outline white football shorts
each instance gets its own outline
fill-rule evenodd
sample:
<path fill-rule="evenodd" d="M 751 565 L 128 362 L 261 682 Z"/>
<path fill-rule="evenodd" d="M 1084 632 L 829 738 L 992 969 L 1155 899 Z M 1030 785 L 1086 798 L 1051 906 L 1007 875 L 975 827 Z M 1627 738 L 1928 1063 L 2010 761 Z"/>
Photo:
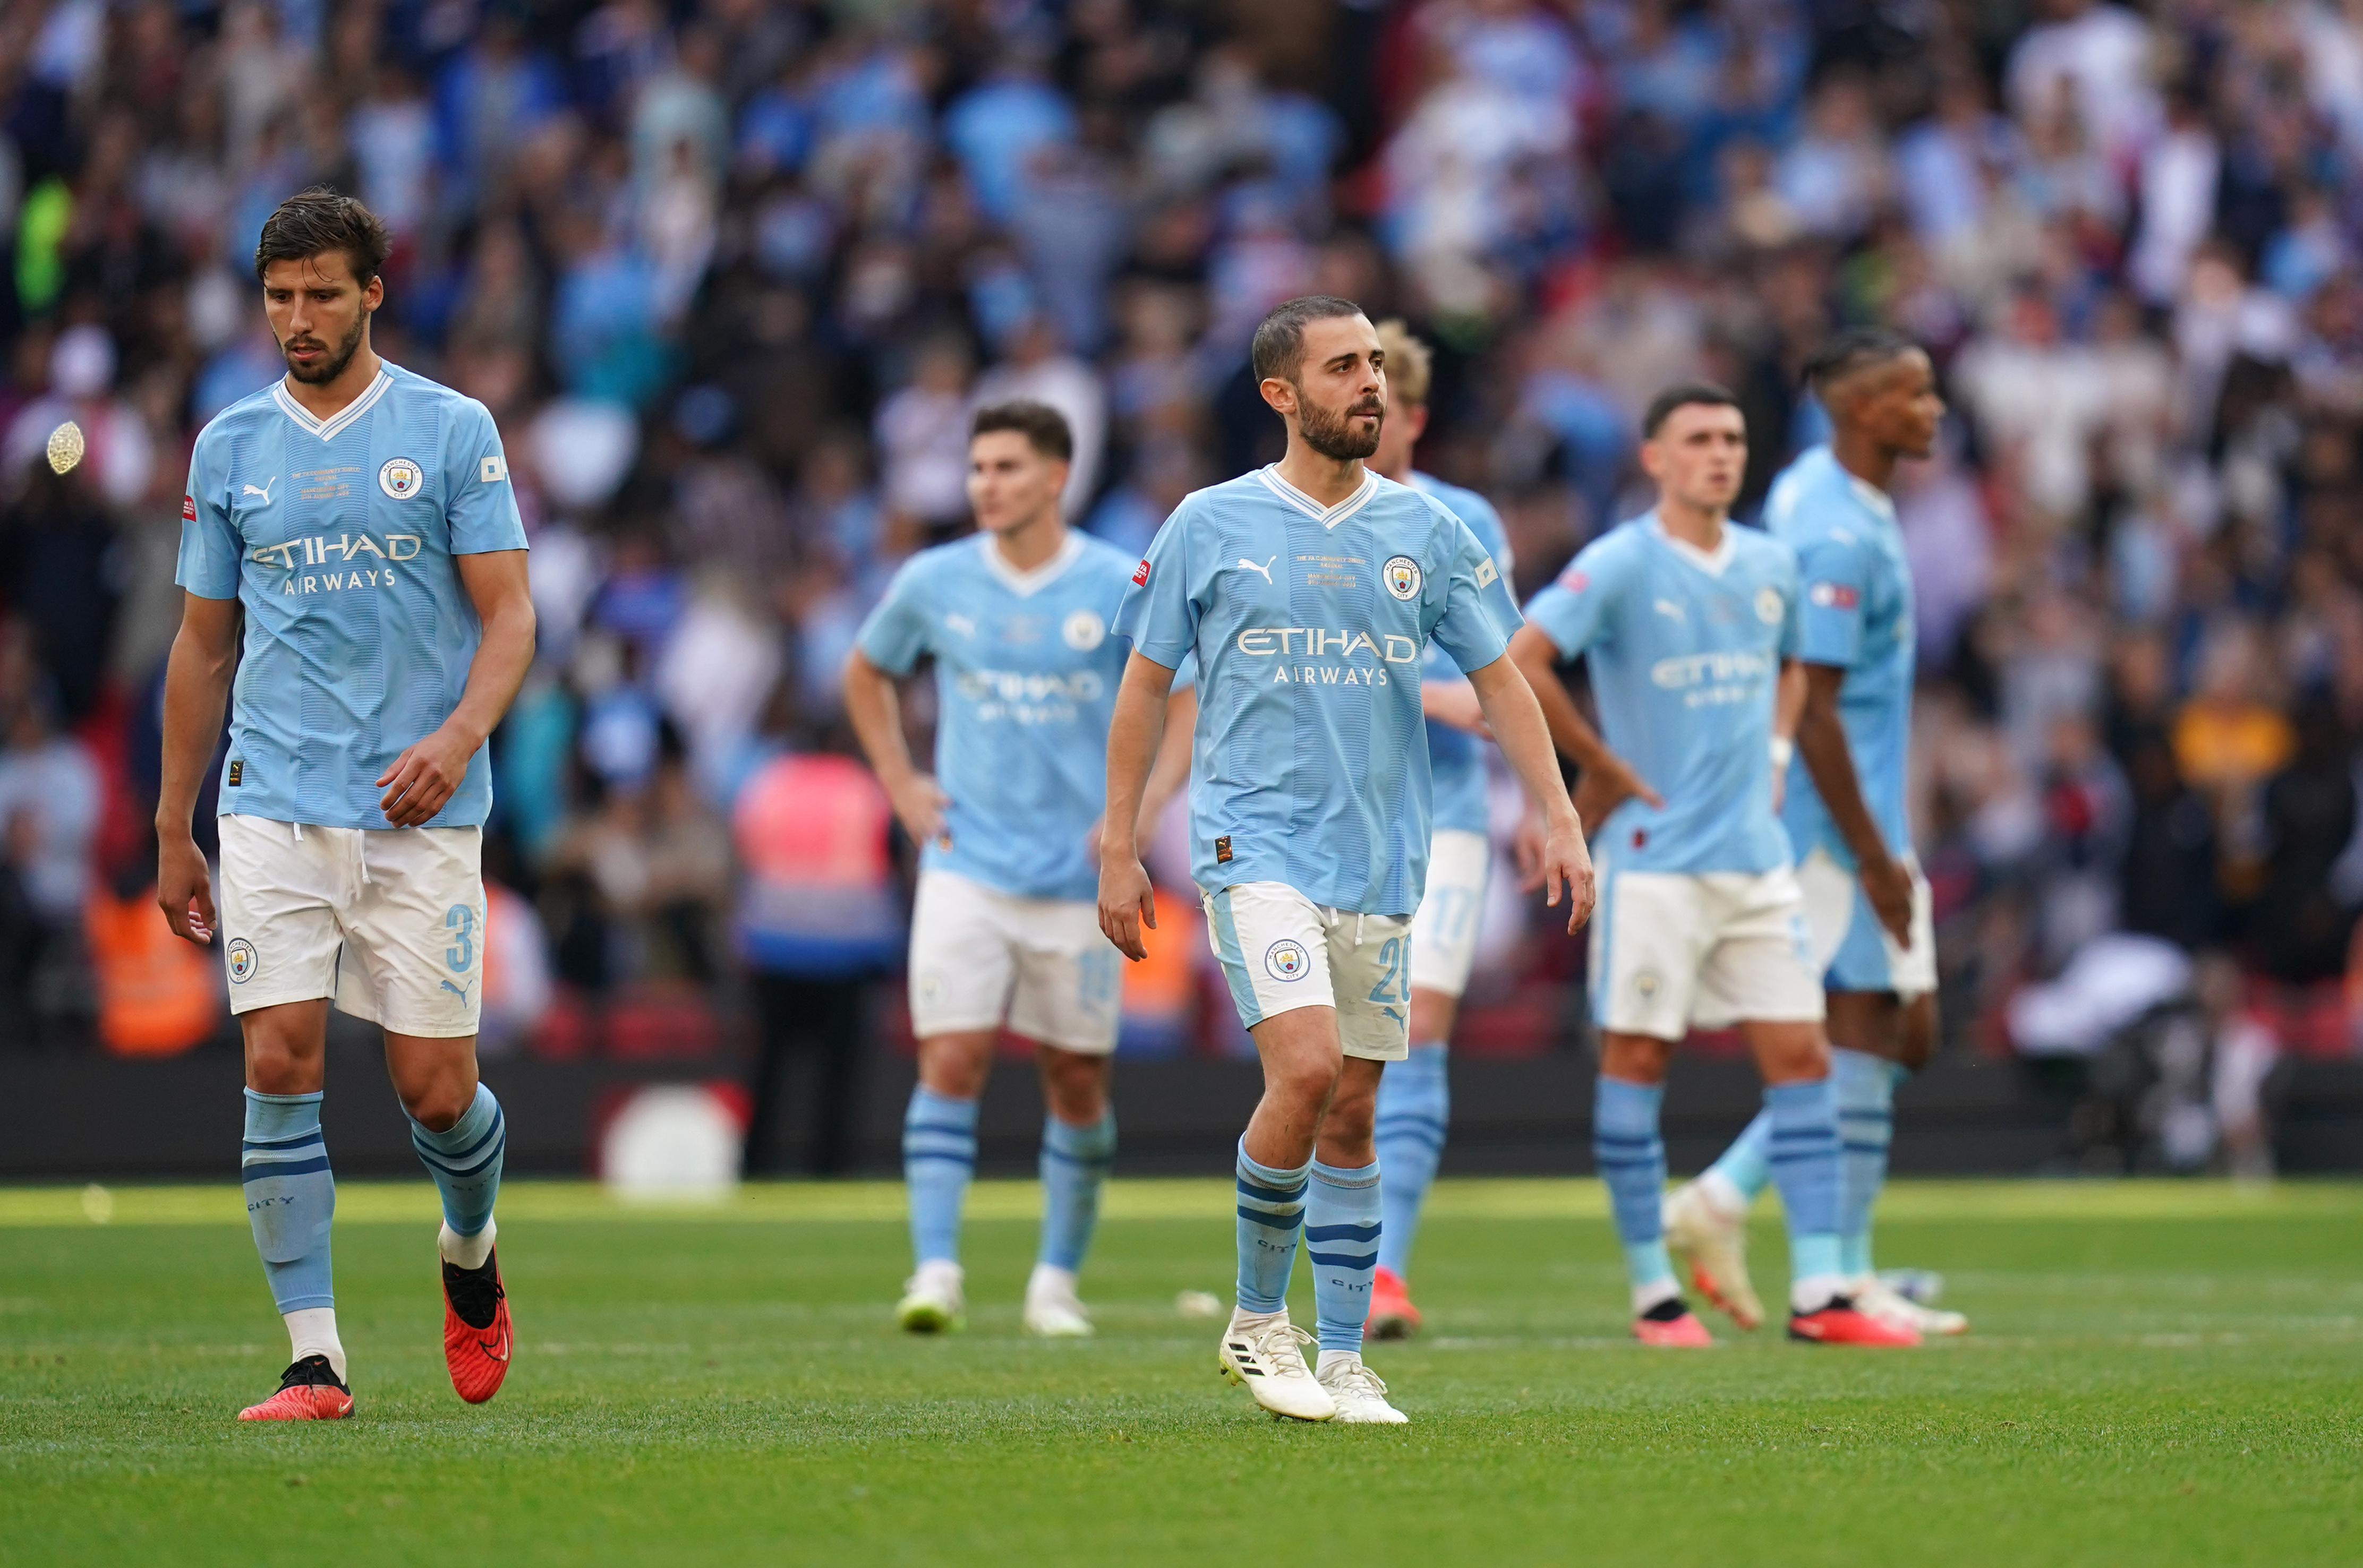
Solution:
<path fill-rule="evenodd" d="M 1004 1027 L 1022 1037 L 1081 1054 L 1106 1055 L 1115 1048 L 1121 1015 L 1121 956 L 1099 928 L 1095 901 L 1035 899 L 1012 895 L 954 873 L 928 868 L 918 879 L 910 942 L 909 993 L 914 1032 L 919 1038 Z"/>
<path fill-rule="evenodd" d="M 1931 888 L 1915 857 L 1905 856 L 1914 889 L 1909 947 L 1899 945 L 1879 922 L 1855 874 L 1838 863 L 1825 848 L 1817 847 L 1808 854 L 1797 870 L 1814 944 L 1816 966 L 1829 990 L 1894 991 L 1904 1002 L 1937 989 Z"/>
<path fill-rule="evenodd" d="M 221 850 L 218 915 L 232 1012 L 329 997 L 339 1010 L 405 1035 L 452 1038 L 478 1032 L 486 905 L 481 873 L 482 829 L 473 826 L 372 830 L 300 824 L 242 814 L 218 818 Z"/>
<path fill-rule="evenodd" d="M 1617 870 L 1612 862 L 1601 868 L 1602 895 L 1591 926 L 1589 971 L 1593 1019 L 1602 1029 L 1679 1042 L 1695 1026 L 1715 1029 L 1746 1021 L 1821 1021 L 1825 1003 L 1798 879 L 1787 867 L 1767 873 L 1673 873 Z"/>
<path fill-rule="evenodd" d="M 1446 828 L 1433 833 L 1424 898 L 1412 921 L 1411 986 L 1458 999 L 1464 991 L 1472 968 L 1481 921 L 1491 862 L 1491 846 L 1483 834 Z"/>
<path fill-rule="evenodd" d="M 1282 1012 L 1311 1006 L 1335 1008 L 1344 1055 L 1385 1062 L 1408 1057 L 1411 923 L 1409 917 L 1356 913 L 1317 905 L 1286 883 L 1256 882 L 1228 886 L 1204 897 L 1211 941 L 1242 1021 L 1248 1028 Z"/>

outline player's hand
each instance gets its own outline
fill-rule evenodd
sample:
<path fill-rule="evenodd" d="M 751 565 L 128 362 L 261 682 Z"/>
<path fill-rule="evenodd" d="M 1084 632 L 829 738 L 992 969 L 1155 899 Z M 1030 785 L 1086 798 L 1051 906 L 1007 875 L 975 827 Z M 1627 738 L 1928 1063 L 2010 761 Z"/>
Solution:
<path fill-rule="evenodd" d="M 1456 680 L 1424 680 L 1421 690 L 1423 717 L 1489 740 L 1492 737 L 1473 685 L 1464 679 Z"/>
<path fill-rule="evenodd" d="M 391 825 L 397 828 L 423 825 L 446 805 L 462 782 L 478 745 L 446 724 L 404 751 L 375 782 L 383 790 L 380 806 Z"/>
<path fill-rule="evenodd" d="M 1101 928 L 1112 944 L 1130 960 L 1140 961 L 1148 956 L 1140 930 L 1156 928 L 1153 886 L 1137 855 L 1105 855 L 1101 863 L 1098 916 Z"/>
<path fill-rule="evenodd" d="M 1637 798 L 1652 807 L 1662 808 L 1664 801 L 1621 757 L 1613 756 L 1584 769 L 1574 796 L 1575 810 L 1587 832 L 1597 832 L 1609 815 L 1627 800 Z"/>
<path fill-rule="evenodd" d="M 210 945 L 217 920 L 206 862 L 191 836 L 165 837 L 160 845 L 157 899 L 171 929 L 178 936 L 202 945 Z"/>
<path fill-rule="evenodd" d="M 1861 888 L 1880 924 L 1900 946 L 1909 947 L 1914 900 L 1914 881 L 1908 869 L 1896 856 L 1883 854 L 1875 860 L 1862 861 L 1858 873 Z"/>
<path fill-rule="evenodd" d="M 1569 901 L 1568 933 L 1573 935 L 1592 914 L 1597 895 L 1593 869 L 1579 823 L 1563 817 L 1548 829 L 1543 853 L 1543 884 L 1548 906 L 1555 908 L 1559 904 L 1563 884 Z"/>
<path fill-rule="evenodd" d="M 1521 891 L 1530 893 L 1543 886 L 1547 830 L 1541 814 L 1530 805 L 1521 815 L 1512 839 L 1513 855 Z"/>
<path fill-rule="evenodd" d="M 925 845 L 936 841 L 943 833 L 949 798 L 931 774 L 915 772 L 898 784 L 888 786 L 890 803 L 898 820 L 915 844 Z"/>

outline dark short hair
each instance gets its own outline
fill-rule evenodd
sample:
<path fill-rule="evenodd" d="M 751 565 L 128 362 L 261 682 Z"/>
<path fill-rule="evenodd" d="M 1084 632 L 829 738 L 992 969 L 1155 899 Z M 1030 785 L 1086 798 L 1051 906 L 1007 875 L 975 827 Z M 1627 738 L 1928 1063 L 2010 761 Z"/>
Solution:
<path fill-rule="evenodd" d="M 1358 316 L 1365 314 L 1356 303 L 1336 295 L 1305 295 L 1286 301 L 1269 313 L 1254 333 L 1251 350 L 1252 369 L 1259 381 L 1276 378 L 1295 381 L 1303 358 L 1303 341 L 1305 326 L 1319 320 Z"/>
<path fill-rule="evenodd" d="M 1681 407 L 1698 405 L 1742 408 L 1739 400 L 1730 391 L 1715 383 L 1698 381 L 1675 383 L 1659 392 L 1651 401 L 1644 415 L 1642 432 L 1644 439 L 1653 439 L 1671 414 Z"/>
<path fill-rule="evenodd" d="M 1047 403 L 1031 400 L 1015 400 L 981 407 L 971 419 L 971 440 L 992 432 L 1014 431 L 1023 435 L 1040 456 L 1071 463 L 1074 445 L 1070 424 L 1059 411 Z"/>
<path fill-rule="evenodd" d="M 346 253 L 355 280 L 364 286 L 380 272 L 391 248 L 384 224 L 360 201 L 324 185 L 311 187 L 283 201 L 264 222 L 255 252 L 255 273 L 260 282 L 271 262 L 302 260 L 335 250 Z"/>
<path fill-rule="evenodd" d="M 1918 350 L 1919 345 L 1904 335 L 1881 327 L 1851 327 L 1835 334 L 1809 356 L 1802 370 L 1803 384 L 1818 393 L 1859 370 L 1892 360 Z"/>

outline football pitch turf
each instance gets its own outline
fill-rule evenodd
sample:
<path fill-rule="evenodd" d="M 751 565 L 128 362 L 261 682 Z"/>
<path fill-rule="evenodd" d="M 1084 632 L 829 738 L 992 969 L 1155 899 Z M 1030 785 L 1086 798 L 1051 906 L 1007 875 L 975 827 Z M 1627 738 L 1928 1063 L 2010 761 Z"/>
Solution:
<path fill-rule="evenodd" d="M 1729 1331 L 1715 1353 L 1647 1352 L 1625 1338 L 1622 1273 L 1595 1183 L 1445 1181 L 1421 1238 L 1416 1281 L 1429 1335 L 1370 1353 L 1414 1424 L 1393 1430 L 1278 1424 L 1215 1374 L 1215 1323 L 1180 1316 L 1178 1291 L 1228 1292 L 1233 1229 L 1229 1182 L 1117 1182 L 1084 1283 L 1102 1329 L 1096 1341 L 1045 1343 L 1022 1335 L 1016 1305 L 1034 1244 L 1032 1185 L 982 1183 L 971 1202 L 969 1329 L 938 1341 L 897 1336 L 888 1317 L 906 1261 L 899 1190 L 889 1184 L 757 1187 L 716 1210 L 625 1210 L 584 1185 L 515 1182 L 501 1198 L 502 1254 L 518 1328 L 515 1370 L 494 1403 L 471 1409 L 451 1395 L 441 1364 L 431 1187 L 346 1183 L 335 1238 L 340 1320 L 359 1405 L 349 1422 L 241 1427 L 233 1412 L 272 1390 L 286 1354 L 233 1187 L 121 1188 L 102 1199 L 71 1188 L 0 1188 L 0 1563 L 822 1563 L 1834 1564 L 2279 1563 L 2363 1562 L 2363 1186 L 1899 1184 L 1882 1210 L 1881 1259 L 1943 1270 L 1973 1334 L 1914 1353 L 1836 1352 Z M 1776 1210 L 1752 1232 L 1760 1286 L 1784 1277 Z M 1303 1266 L 1295 1318 L 1312 1317 Z"/>

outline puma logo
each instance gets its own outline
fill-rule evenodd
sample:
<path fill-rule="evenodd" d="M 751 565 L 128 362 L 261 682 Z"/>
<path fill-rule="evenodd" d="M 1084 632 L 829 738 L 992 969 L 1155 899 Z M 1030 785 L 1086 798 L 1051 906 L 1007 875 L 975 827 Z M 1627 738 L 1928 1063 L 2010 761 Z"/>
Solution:
<path fill-rule="evenodd" d="M 468 989 L 465 986 L 454 985 L 449 979 L 445 979 L 440 982 L 441 988 L 451 992 L 460 998 L 464 1006 L 468 999 Z"/>
<path fill-rule="evenodd" d="M 242 486 L 242 494 L 261 497 L 263 504 L 267 505 L 272 503 L 271 487 L 276 483 L 276 475 L 264 487 L 258 487 L 250 483 Z"/>
<path fill-rule="evenodd" d="M 1272 582 L 1270 569 L 1277 557 L 1275 555 L 1260 566 L 1247 558 L 1241 557 L 1237 564 L 1239 569 L 1253 570 L 1262 575 L 1269 585 Z"/>

